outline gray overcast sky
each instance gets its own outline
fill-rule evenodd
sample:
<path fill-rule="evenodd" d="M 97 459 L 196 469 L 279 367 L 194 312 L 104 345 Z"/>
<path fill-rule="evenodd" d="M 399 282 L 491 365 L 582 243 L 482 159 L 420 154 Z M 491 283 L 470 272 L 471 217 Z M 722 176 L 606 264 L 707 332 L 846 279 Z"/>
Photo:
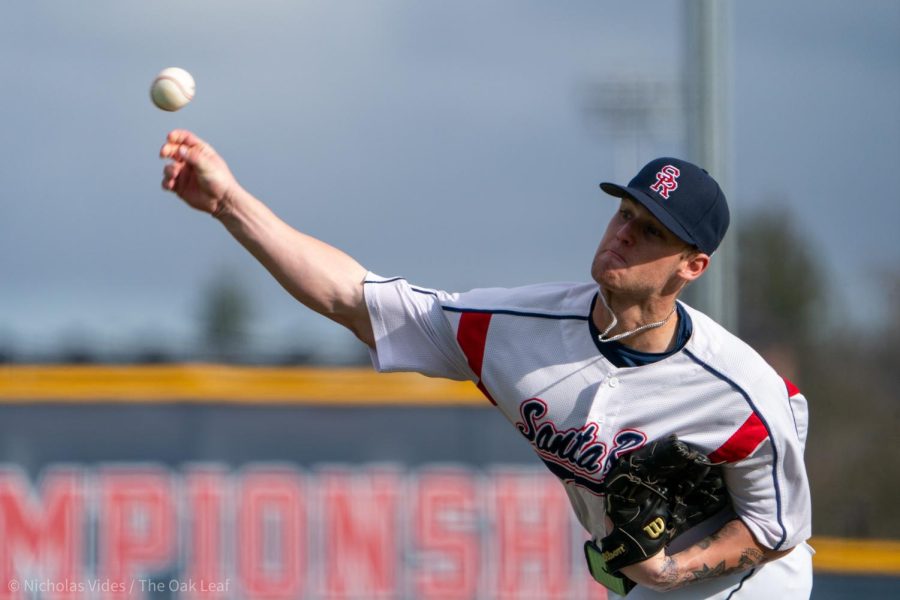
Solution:
<path fill-rule="evenodd" d="M 675 2 L 400 1 L 340 2 L 275 1 L 252 3 L 237 0 L 67 3 L 23 0 L 5 3 L 0 11 L 0 63 L 5 142 L 0 150 L 3 203 L 0 225 L 0 341 L 24 352 L 49 348 L 66 337 L 81 336 L 114 347 L 140 336 L 176 346 L 193 338 L 203 286 L 228 269 L 254 294 L 256 340 L 272 346 L 314 343 L 342 348 L 350 338 L 302 309 L 209 217 L 192 212 L 159 188 L 162 164 L 155 156 L 167 130 L 189 127 L 218 147 L 242 182 L 290 223 L 346 250 L 382 275 L 403 275 L 422 285 L 451 289 L 587 278 L 591 255 L 614 205 L 596 186 L 602 180 L 627 180 L 633 173 L 622 172 L 620 140 L 585 116 L 585 91 L 598 82 L 635 77 L 675 86 L 682 75 L 683 5 Z M 767 0 L 733 4 L 733 178 L 728 194 L 737 216 L 767 203 L 783 203 L 829 268 L 833 317 L 872 325 L 887 302 L 878 286 L 879 274 L 900 264 L 894 230 L 900 222 L 900 188 L 893 182 L 900 160 L 900 3 L 895 0 L 778 2 Z M 147 88 L 156 71 L 178 65 L 194 73 L 198 89 L 194 103 L 176 114 L 164 113 L 150 105 Z M 679 117 L 672 113 L 639 143 L 640 161 L 685 150 Z"/>

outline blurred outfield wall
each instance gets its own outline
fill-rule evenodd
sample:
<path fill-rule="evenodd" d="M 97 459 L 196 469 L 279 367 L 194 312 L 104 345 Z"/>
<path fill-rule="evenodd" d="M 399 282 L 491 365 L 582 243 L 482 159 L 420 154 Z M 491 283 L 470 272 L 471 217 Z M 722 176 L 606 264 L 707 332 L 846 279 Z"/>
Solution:
<path fill-rule="evenodd" d="M 247 368 L 191 365 L 164 367 L 4 367 L 0 372 L 0 598 L 341 598 L 440 599 L 460 598 L 553 599 L 606 598 L 586 573 L 581 548 L 585 535 L 575 520 L 564 492 L 511 425 L 471 385 L 404 374 L 377 375 L 368 370 Z M 900 544 L 820 540 L 816 573 L 900 574 Z"/>

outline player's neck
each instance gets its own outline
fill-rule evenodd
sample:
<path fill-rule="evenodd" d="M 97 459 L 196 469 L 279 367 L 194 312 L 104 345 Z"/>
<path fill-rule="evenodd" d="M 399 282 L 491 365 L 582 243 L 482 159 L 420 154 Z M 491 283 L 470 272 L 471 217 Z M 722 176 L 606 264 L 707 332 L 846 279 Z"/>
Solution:
<path fill-rule="evenodd" d="M 608 340 L 635 330 L 640 330 L 616 340 L 628 347 L 639 351 L 657 353 L 666 352 L 674 345 L 677 331 L 678 317 L 675 308 L 676 296 L 657 297 L 636 299 L 601 290 L 599 294 L 605 294 L 609 309 L 600 297 L 595 304 L 592 318 L 599 331 L 605 332 L 600 341 Z M 609 328 L 615 322 L 614 327 Z"/>

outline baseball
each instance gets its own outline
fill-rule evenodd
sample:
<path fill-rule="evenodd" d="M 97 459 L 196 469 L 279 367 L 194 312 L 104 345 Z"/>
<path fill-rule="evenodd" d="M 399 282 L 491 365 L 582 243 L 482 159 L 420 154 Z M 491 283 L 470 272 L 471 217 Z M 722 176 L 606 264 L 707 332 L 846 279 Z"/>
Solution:
<path fill-rule="evenodd" d="M 159 108 L 166 111 L 178 111 L 193 99 L 195 91 L 195 82 L 190 73 L 183 69 L 176 67 L 171 67 L 163 70 L 155 77 L 151 86 L 150 93 L 153 103 Z"/>

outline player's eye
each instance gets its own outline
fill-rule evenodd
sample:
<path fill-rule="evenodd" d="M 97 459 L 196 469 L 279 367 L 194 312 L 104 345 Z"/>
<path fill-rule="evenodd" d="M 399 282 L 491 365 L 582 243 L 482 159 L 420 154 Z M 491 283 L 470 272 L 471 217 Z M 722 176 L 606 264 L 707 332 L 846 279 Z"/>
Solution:
<path fill-rule="evenodd" d="M 654 226 L 647 226 L 646 230 L 648 234 L 654 237 L 658 238 L 662 238 L 662 234 L 661 230 L 660 230 Z"/>
<path fill-rule="evenodd" d="M 622 219 L 624 220 L 628 220 L 630 219 L 632 215 L 630 211 L 626 209 L 621 209 L 619 212 Z"/>

